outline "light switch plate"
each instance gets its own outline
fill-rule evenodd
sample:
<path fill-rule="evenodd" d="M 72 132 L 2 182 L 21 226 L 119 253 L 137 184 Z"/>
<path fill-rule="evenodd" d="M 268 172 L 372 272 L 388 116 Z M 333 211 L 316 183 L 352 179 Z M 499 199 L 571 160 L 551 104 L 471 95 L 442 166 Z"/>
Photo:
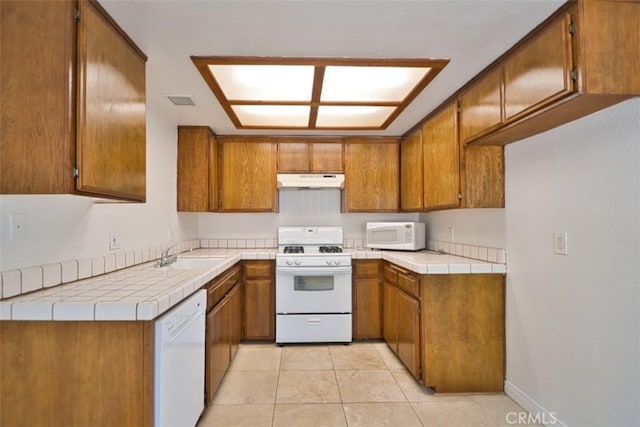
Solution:
<path fill-rule="evenodd" d="M 554 254 L 559 255 L 568 255 L 568 251 L 567 232 L 554 232 L 553 235 Z"/>

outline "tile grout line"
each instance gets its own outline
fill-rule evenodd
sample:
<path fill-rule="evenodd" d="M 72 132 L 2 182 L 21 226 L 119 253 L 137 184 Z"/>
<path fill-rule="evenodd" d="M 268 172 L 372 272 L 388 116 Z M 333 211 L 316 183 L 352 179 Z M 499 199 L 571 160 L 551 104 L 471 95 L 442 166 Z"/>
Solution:
<path fill-rule="evenodd" d="M 335 365 L 333 358 L 333 354 L 331 350 L 331 346 L 327 346 L 329 352 L 329 356 L 331 361 L 334 378 L 336 382 L 336 386 L 338 390 L 338 393 L 340 397 L 340 406 L 341 404 L 343 418 L 345 422 L 345 426 L 348 427 L 349 423 L 347 418 L 344 404 L 345 404 L 344 400 L 343 399 L 342 394 L 338 381 Z"/>
<path fill-rule="evenodd" d="M 282 368 L 283 358 L 283 354 L 286 348 L 281 347 L 276 344 L 276 348 L 280 349 L 279 361 L 278 366 L 276 382 L 276 388 L 274 396 L 274 400 L 273 409 L 271 416 L 271 427 L 274 427 L 275 419 L 275 415 L 277 404 L 277 398 L 279 385 L 280 375 Z"/>
<path fill-rule="evenodd" d="M 385 364 L 394 381 L 402 393 L 405 397 L 409 406 L 416 417 L 421 426 L 425 427 L 423 422 L 418 413 L 417 413 L 415 408 L 404 389 L 400 384 L 391 369 L 382 355 L 376 346 L 374 347 L 376 351 Z M 406 370 L 406 367 L 402 367 Z"/>

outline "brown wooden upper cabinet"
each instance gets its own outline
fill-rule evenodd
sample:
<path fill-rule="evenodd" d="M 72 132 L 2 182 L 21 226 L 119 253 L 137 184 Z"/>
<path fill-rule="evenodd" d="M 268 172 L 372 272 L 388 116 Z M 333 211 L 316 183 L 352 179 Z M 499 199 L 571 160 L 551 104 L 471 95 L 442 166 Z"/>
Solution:
<path fill-rule="evenodd" d="M 461 117 L 460 118 L 460 132 L 463 143 L 467 143 L 487 134 L 499 128 L 503 125 L 504 121 L 502 93 L 503 70 L 501 66 L 491 70 L 463 92 L 460 98 Z"/>
<path fill-rule="evenodd" d="M 0 147 L 1 194 L 59 194 L 68 193 L 135 201 L 146 201 L 146 116 L 145 69 L 146 57 L 95 1 L 81 0 L 77 1 L 0 1 L 0 22 L 2 44 L 0 80 L 2 84 L 1 94 L 2 140 Z"/>
<path fill-rule="evenodd" d="M 422 129 L 420 128 L 404 139 L 400 145 L 400 207 L 401 211 L 405 212 L 424 211 L 423 192 L 423 183 L 424 179 L 423 162 L 423 142 Z"/>
<path fill-rule="evenodd" d="M 344 173 L 343 148 L 343 143 L 342 139 L 329 139 L 316 141 L 305 138 L 278 138 L 278 172 L 283 173 Z"/>
<path fill-rule="evenodd" d="M 504 100 L 505 120 L 508 122 L 567 95 L 574 91 L 572 76 L 572 64 L 571 15 L 567 13 L 553 21 L 538 34 L 530 39 L 519 49 L 507 58 L 504 63 Z"/>
<path fill-rule="evenodd" d="M 457 103 L 451 103 L 425 122 L 422 128 L 424 180 L 422 186 L 424 193 L 423 197 L 425 210 L 456 208 L 460 205 L 461 192 L 460 187 L 460 167 L 457 110 Z"/>
<path fill-rule="evenodd" d="M 570 1 L 493 63 L 463 90 L 461 96 L 461 130 L 462 142 L 477 145 L 502 145 L 528 137 L 582 117 L 640 94 L 640 56 L 638 52 L 640 37 L 638 26 L 640 19 L 640 1 L 580 0 Z"/>
<path fill-rule="evenodd" d="M 406 211 L 426 211 L 456 208 L 504 208 L 504 160 L 502 147 L 466 147 L 459 142 L 458 110 L 456 102 L 451 102 L 427 117 L 421 127 L 405 138 L 401 145 L 401 210 Z"/>
<path fill-rule="evenodd" d="M 346 212 L 397 212 L 399 208 L 399 140 L 395 138 L 353 138 L 345 138 L 345 188 L 343 192 L 344 201 L 343 208 Z"/>
<path fill-rule="evenodd" d="M 220 150 L 220 210 L 230 212 L 277 212 L 276 167 L 276 161 L 277 146 L 274 138 L 267 137 L 219 136 Z"/>
<path fill-rule="evenodd" d="M 178 126 L 177 180 L 177 211 L 196 212 L 216 211 L 218 207 L 218 181 L 217 177 L 218 167 L 218 147 L 216 136 L 208 126 Z"/>

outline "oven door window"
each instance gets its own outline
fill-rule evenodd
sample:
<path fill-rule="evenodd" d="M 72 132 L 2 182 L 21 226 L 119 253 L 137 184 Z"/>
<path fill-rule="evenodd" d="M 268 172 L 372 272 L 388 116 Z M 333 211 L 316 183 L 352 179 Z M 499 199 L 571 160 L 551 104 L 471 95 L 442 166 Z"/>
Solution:
<path fill-rule="evenodd" d="M 334 288 L 334 275 L 305 275 L 303 276 L 294 276 L 294 291 L 332 291 Z"/>

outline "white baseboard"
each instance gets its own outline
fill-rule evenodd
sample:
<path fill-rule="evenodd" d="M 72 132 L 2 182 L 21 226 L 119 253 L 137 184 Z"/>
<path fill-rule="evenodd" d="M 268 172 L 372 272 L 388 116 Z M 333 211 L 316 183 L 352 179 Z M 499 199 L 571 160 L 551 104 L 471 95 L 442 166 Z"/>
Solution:
<path fill-rule="evenodd" d="M 548 411 L 537 402 L 509 381 L 505 381 L 505 385 L 504 390 L 505 394 L 514 400 L 530 413 L 535 419 L 537 416 L 537 421 L 542 423 L 546 426 L 554 426 L 569 427 L 565 423 L 560 420 L 555 413 Z"/>

